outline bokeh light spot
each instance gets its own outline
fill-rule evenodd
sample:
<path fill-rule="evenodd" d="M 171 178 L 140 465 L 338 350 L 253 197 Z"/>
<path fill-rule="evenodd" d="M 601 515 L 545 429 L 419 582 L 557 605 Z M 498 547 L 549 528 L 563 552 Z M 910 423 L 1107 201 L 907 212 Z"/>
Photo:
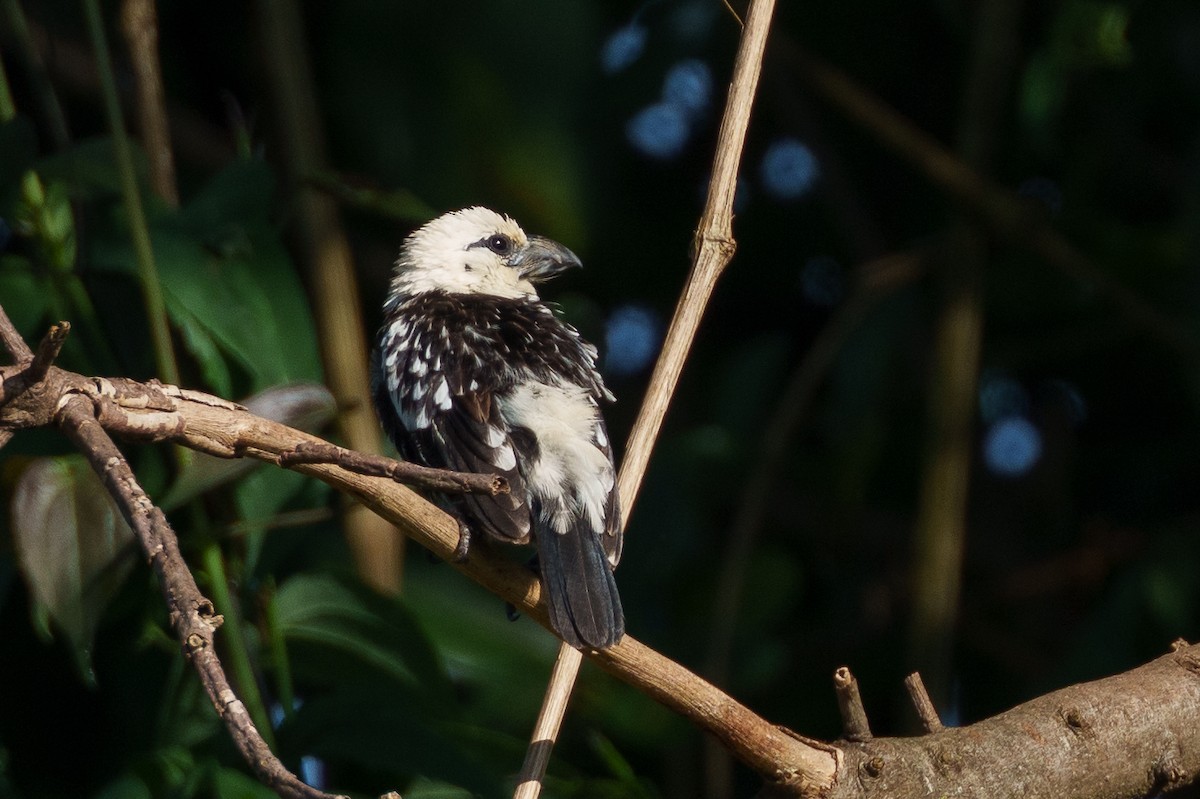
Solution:
<path fill-rule="evenodd" d="M 605 369 L 608 374 L 618 377 L 634 375 L 644 370 L 657 353 L 660 343 L 662 326 L 658 315 L 649 309 L 636 305 L 623 305 L 614 310 L 607 321 L 605 332 Z"/>
<path fill-rule="evenodd" d="M 684 112 L 679 106 L 668 103 L 659 103 L 645 108 L 639 112 L 627 123 L 626 134 L 631 144 L 645 155 L 653 158 L 665 160 L 678 156 L 682 151 L 687 140 L 689 132 L 688 121 Z"/>
<path fill-rule="evenodd" d="M 634 22 L 627 26 L 619 29 L 609 36 L 601 51 L 601 64 L 604 71 L 611 74 L 621 71 L 636 61 L 642 54 L 645 48 L 647 34 L 647 30 Z"/>
<path fill-rule="evenodd" d="M 300 777 L 307 784 L 319 790 L 326 790 L 329 784 L 327 767 L 325 762 L 314 756 L 306 755 L 301 757 L 300 764 Z"/>
<path fill-rule="evenodd" d="M 808 146 L 793 138 L 784 138 L 776 141 L 769 146 L 761 161 L 761 178 L 767 192 L 778 199 L 787 200 L 798 199 L 812 190 L 820 176 L 820 168 L 816 157 Z"/>
<path fill-rule="evenodd" d="M 998 420 L 987 430 L 983 445 L 983 454 L 986 465 L 995 475 L 1012 478 L 1022 476 L 1034 466 L 1042 454 L 1043 444 L 1041 433 L 1029 420 L 1021 416 L 1009 416 Z"/>
<path fill-rule="evenodd" d="M 678 106 L 689 116 L 694 117 L 702 113 L 708 106 L 711 100 L 713 89 L 713 79 L 711 71 L 706 63 L 697 59 L 685 59 L 673 65 L 665 75 L 662 94 L 664 102 Z"/>

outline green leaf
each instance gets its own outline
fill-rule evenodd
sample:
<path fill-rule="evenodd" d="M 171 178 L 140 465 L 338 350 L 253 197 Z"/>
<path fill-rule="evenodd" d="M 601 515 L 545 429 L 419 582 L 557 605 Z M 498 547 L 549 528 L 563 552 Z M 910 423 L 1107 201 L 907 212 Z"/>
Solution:
<path fill-rule="evenodd" d="M 234 162 L 211 179 L 206 185 L 180 212 L 179 220 L 186 228 L 194 233 L 208 246 L 225 254 L 241 251 L 237 245 L 245 242 L 245 226 L 267 222 L 276 183 L 275 175 L 265 162 L 240 160 Z"/>
<path fill-rule="evenodd" d="M 451 687 L 439 660 L 424 633 L 399 601 L 381 596 L 358 584 L 323 574 L 295 576 L 281 586 L 276 597 L 277 618 L 291 650 L 295 642 L 305 644 L 322 655 L 323 662 L 295 663 L 297 673 L 304 671 L 317 678 L 331 676 L 327 670 L 336 658 L 353 660 L 359 671 L 366 670 L 391 682 L 417 688 L 428 699 L 449 703 L 452 695 Z"/>
<path fill-rule="evenodd" d="M 602 760 L 612 775 L 626 781 L 633 781 L 636 776 L 634 769 L 611 740 L 598 732 L 593 731 L 588 737 L 588 741 L 592 749 Z"/>
<path fill-rule="evenodd" d="M 67 456 L 34 460 L 19 477 L 12 499 L 12 517 L 14 540 L 24 576 L 38 605 L 46 610 L 73 647 L 82 676 L 91 684 L 90 647 L 100 617 L 132 566 L 132 532 L 118 512 L 103 485 L 81 456 Z"/>
<path fill-rule="evenodd" d="M 228 396 L 237 365 L 249 379 L 250 392 L 289 382 L 321 380 L 321 371 L 310 307 L 296 271 L 270 218 L 270 174 L 265 167 L 236 164 L 216 177 L 182 212 L 156 214 L 151 221 L 152 243 L 170 318 L 183 333 L 184 340 L 214 390 Z M 127 237 L 116 235 L 93 245 L 91 264 L 97 269 L 129 274 L 133 260 Z"/>
<path fill-rule="evenodd" d="M 66 184 L 58 180 L 44 180 L 35 172 L 31 170 L 22 175 L 20 199 L 14 210 L 15 230 L 33 240 L 40 260 L 53 272 L 61 274 L 69 273 L 74 267 L 77 255 L 77 243 L 75 233 L 73 210 Z"/>
<path fill-rule="evenodd" d="M 297 380 L 318 380 L 321 375 L 312 318 L 295 270 L 274 233 L 261 229 L 250 236 L 252 252 L 222 257 L 205 250 L 199 242 L 180 231 L 155 231 L 154 241 L 169 312 L 173 319 L 185 318 L 200 328 L 252 376 L 252 390 Z"/>

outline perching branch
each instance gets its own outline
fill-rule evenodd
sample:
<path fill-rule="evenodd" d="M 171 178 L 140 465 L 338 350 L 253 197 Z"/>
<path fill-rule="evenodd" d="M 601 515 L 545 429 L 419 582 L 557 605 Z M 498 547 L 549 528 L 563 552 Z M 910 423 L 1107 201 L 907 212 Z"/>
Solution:
<path fill-rule="evenodd" d="M 707 682 L 627 635 L 617 646 L 587 655 L 608 671 L 718 738 L 735 756 L 762 776 L 778 795 L 828 799 L 906 799 L 941 794 L 999 799 L 1087 799 L 1143 796 L 1192 781 L 1200 770 L 1200 646 L 1177 645 L 1176 651 L 1128 673 L 1059 691 L 968 727 L 912 738 L 873 738 L 867 742 L 827 744 L 806 739 L 768 722 Z M 257 417 L 228 401 L 162 384 L 86 377 L 51 366 L 43 382 L 13 392 L 28 364 L 0 367 L 0 430 L 57 424 L 81 447 L 96 447 L 103 457 L 93 458 L 110 490 L 127 492 L 122 502 L 131 525 L 148 546 L 187 652 L 206 680 L 222 678 L 210 638 L 217 621 L 190 579 L 167 568 L 179 553 L 164 517 L 140 489 L 116 448 L 103 448 L 110 432 L 138 441 L 173 441 L 211 454 L 254 457 L 276 463 L 281 454 L 318 438 Z M 458 526 L 452 518 L 390 478 L 358 475 L 328 462 L 295 466 L 365 503 L 442 558 L 451 558 L 458 541 Z M 548 627 L 537 578 L 520 564 L 481 552 L 454 567 L 516 606 L 521 612 Z M 250 735 L 242 707 L 225 684 L 214 682 L 208 690 L 235 735 Z M 245 737 L 255 756 L 267 756 Z"/>
<path fill-rule="evenodd" d="M 64 424 L 60 408 L 87 409 L 91 428 L 139 442 L 174 442 L 218 457 L 251 457 L 275 463 L 310 444 L 327 445 L 316 437 L 254 415 L 237 405 L 206 394 L 157 383 L 142 383 L 122 378 L 89 378 L 52 366 L 45 380 L 28 390 L 8 393 L 5 389 L 25 371 L 25 366 L 0 367 L 0 429 Z M 810 786 L 812 775 L 820 775 L 821 782 L 831 784 L 838 759 L 835 752 L 824 745 L 803 741 L 762 719 L 708 683 L 627 635 L 618 646 L 591 655 L 604 669 L 633 684 L 722 739 L 744 762 L 785 786 Z M 459 538 L 458 525 L 451 517 L 391 478 L 358 474 L 331 463 L 294 463 L 295 471 L 313 475 L 355 498 L 401 528 L 437 556 L 451 561 Z M 502 557 L 490 558 L 483 551 L 453 566 L 515 606 L 523 614 L 549 628 L 538 579 L 526 567 Z M 138 502 L 155 520 L 162 514 L 140 493 Z"/>

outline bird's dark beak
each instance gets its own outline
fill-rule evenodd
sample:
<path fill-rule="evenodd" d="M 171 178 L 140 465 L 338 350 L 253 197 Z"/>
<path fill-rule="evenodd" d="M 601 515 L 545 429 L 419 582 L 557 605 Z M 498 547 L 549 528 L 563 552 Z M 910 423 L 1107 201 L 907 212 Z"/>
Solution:
<path fill-rule="evenodd" d="M 515 255 L 510 262 L 518 271 L 522 278 L 535 282 L 547 280 L 571 268 L 582 267 L 581 261 L 570 249 L 550 239 L 539 236 L 530 236 L 525 248 Z"/>

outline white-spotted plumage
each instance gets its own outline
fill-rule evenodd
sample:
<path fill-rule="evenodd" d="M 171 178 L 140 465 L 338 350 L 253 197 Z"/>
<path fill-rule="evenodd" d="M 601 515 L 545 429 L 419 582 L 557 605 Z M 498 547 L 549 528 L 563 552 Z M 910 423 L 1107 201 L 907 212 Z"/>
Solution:
<path fill-rule="evenodd" d="M 598 402 L 612 400 L 596 368 L 597 351 L 538 298 L 534 284 L 580 263 L 570 250 L 545 238 L 526 235 L 511 218 L 477 207 L 447 214 L 423 226 L 405 241 L 391 286 L 373 365 L 374 396 L 381 419 L 404 458 L 436 467 L 503 475 L 510 485 L 510 494 L 446 496 L 444 503 L 472 529 L 493 539 L 519 543 L 536 541 L 552 627 L 575 646 L 607 647 L 623 635 L 623 614 L 611 570 L 621 555 L 621 528 L 611 448 Z"/>

